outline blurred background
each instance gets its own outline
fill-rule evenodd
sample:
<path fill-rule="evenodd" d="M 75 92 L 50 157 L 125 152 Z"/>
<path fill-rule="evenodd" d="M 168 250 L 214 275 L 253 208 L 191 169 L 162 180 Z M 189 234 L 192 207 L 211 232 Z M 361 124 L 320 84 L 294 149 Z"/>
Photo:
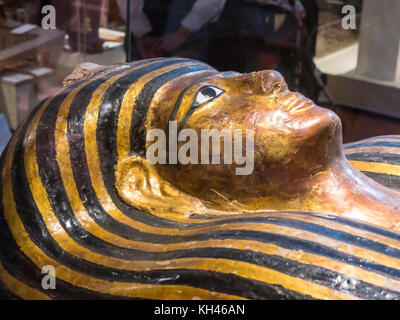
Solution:
<path fill-rule="evenodd" d="M 54 0 L 0 0 L 0 153 L 17 126 L 37 104 L 62 86 L 63 79 L 81 62 L 90 62 L 106 65 L 162 56 L 178 56 L 192 58 L 206 62 L 221 71 L 249 72 L 266 69 L 275 69 L 283 74 L 291 90 L 299 91 L 319 104 L 338 113 L 344 124 L 344 141 L 349 142 L 376 135 L 400 134 L 400 38 L 400 1 L 396 0 L 208 0 Z"/>

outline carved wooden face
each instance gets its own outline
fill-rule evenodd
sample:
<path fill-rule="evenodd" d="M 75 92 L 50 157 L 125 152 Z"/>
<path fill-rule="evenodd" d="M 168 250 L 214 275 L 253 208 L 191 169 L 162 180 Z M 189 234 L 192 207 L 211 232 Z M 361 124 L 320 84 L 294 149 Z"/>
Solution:
<path fill-rule="evenodd" d="M 310 100 L 298 93 L 290 92 L 282 76 L 276 71 L 263 71 L 249 74 L 216 73 L 199 79 L 177 82 L 164 89 L 157 101 L 153 104 L 147 124 L 147 130 L 154 127 L 166 129 L 168 120 L 175 120 L 179 129 L 194 129 L 200 138 L 202 129 L 216 129 L 220 131 L 227 129 L 241 129 L 244 136 L 247 129 L 254 131 L 254 170 L 248 176 L 237 176 L 235 169 L 237 164 L 224 164 L 221 156 L 221 164 L 200 164 L 200 151 L 202 147 L 199 140 L 199 164 L 169 164 L 156 166 L 160 175 L 184 191 L 206 199 L 211 188 L 231 200 L 247 196 L 250 187 L 253 196 L 264 196 L 268 193 L 296 187 L 296 181 L 302 180 L 325 168 L 336 157 L 342 157 L 341 134 L 341 124 L 337 115 L 326 109 L 317 106 Z M 160 116 L 164 109 L 168 116 Z M 243 140 L 243 155 L 245 151 L 245 141 Z M 180 141 L 179 146 L 185 143 Z M 221 151 L 223 144 L 221 139 Z"/>

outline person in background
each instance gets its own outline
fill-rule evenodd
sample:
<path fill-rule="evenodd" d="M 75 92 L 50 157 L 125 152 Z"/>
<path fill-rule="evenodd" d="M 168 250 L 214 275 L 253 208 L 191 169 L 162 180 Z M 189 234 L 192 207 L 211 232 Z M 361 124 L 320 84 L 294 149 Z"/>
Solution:
<path fill-rule="evenodd" d="M 131 30 L 136 48 L 133 52 L 132 59 L 151 58 L 165 55 L 170 56 L 182 56 L 199 59 L 205 61 L 207 58 L 207 24 L 218 19 L 219 15 L 224 7 L 226 0 L 131 0 Z M 122 18 L 126 19 L 126 0 L 117 0 Z"/>
<path fill-rule="evenodd" d="M 261 4 L 254 0 L 249 1 L 245 0 L 227 0 L 224 8 L 218 21 L 210 27 L 209 56 L 209 63 L 219 70 L 231 70 L 243 73 L 251 72 L 257 70 L 259 55 L 263 48 L 265 35 L 274 33 L 274 21 L 273 16 L 263 10 Z"/>

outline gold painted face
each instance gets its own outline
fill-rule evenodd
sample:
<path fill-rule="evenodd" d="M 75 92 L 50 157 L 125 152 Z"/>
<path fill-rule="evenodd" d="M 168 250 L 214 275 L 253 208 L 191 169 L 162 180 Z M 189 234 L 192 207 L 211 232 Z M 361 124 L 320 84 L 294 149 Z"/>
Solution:
<path fill-rule="evenodd" d="M 247 130 L 254 130 L 254 170 L 249 176 L 238 176 L 235 172 L 236 164 L 208 164 L 176 164 L 156 165 L 157 170 L 162 177 L 185 192 L 205 200 L 214 201 L 222 196 L 225 200 L 242 202 L 249 198 L 249 191 L 252 197 L 263 197 L 273 194 L 284 199 L 286 193 L 298 192 L 298 183 L 324 169 L 337 157 L 343 157 L 341 143 L 341 124 L 339 118 L 333 112 L 317 106 L 310 100 L 298 93 L 290 92 L 282 76 L 274 71 L 262 71 L 244 75 L 228 75 L 224 73 L 214 74 L 206 80 L 191 86 L 185 92 L 175 118 L 180 129 L 194 129 L 200 138 L 202 129 L 241 129 L 244 135 Z M 171 102 L 166 109 L 171 109 Z M 173 89 L 169 88 L 169 96 Z M 198 151 L 202 147 L 199 142 Z M 162 126 L 166 127 L 165 119 Z M 177 90 L 182 93 L 182 87 Z M 155 121 L 149 122 L 154 125 Z M 185 143 L 181 142 L 178 147 Z"/>
<path fill-rule="evenodd" d="M 351 217 L 389 227 L 397 226 L 399 222 L 398 194 L 376 183 L 355 169 L 346 159 L 343 151 L 340 119 L 333 112 L 317 106 L 299 93 L 290 92 L 281 75 L 273 71 L 262 71 L 244 75 L 218 72 L 213 69 L 189 74 L 169 82 L 157 91 L 150 104 L 143 130 L 159 129 L 163 132 L 167 131 L 169 121 L 175 121 L 179 129 L 192 129 L 198 138 L 203 129 L 230 130 L 239 130 L 244 134 L 251 129 L 254 135 L 254 155 L 253 171 L 247 175 L 236 175 L 236 169 L 244 165 L 236 163 L 226 164 L 221 155 L 219 164 L 202 164 L 199 151 L 197 164 L 167 164 L 152 164 L 139 154 L 128 154 L 119 158 L 116 170 L 116 189 L 123 200 L 133 206 L 149 212 L 173 218 L 177 215 L 224 214 L 263 211 L 306 211 L 321 212 Z M 180 141 L 177 147 L 178 151 L 188 141 Z M 220 150 L 224 150 L 224 140 L 219 139 Z M 202 143 L 199 139 L 197 151 L 202 150 Z M 153 142 L 147 141 L 146 151 Z M 247 146 L 242 136 L 242 147 Z M 242 156 L 248 151 L 243 148 Z"/>

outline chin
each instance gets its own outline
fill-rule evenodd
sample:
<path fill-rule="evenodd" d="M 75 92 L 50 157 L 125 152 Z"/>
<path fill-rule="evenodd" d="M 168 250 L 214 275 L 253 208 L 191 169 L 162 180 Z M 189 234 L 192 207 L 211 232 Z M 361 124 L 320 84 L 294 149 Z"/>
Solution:
<path fill-rule="evenodd" d="M 302 129 L 305 130 L 315 131 L 316 134 L 328 134 L 331 139 L 336 135 L 340 133 L 341 134 L 342 125 L 339 116 L 331 110 L 312 104 L 302 115 L 298 114 L 294 117 L 295 121 L 299 121 L 303 123 Z"/>
<path fill-rule="evenodd" d="M 327 157 L 328 163 L 339 157 L 344 158 L 343 148 L 342 141 L 342 124 L 340 119 L 338 115 L 332 111 L 315 105 L 314 109 L 318 114 L 318 120 L 313 128 L 310 128 L 312 133 L 311 144 L 313 144 L 315 149 L 313 153 L 317 154 L 322 151 Z M 310 150 L 311 153 L 314 150 Z"/>

